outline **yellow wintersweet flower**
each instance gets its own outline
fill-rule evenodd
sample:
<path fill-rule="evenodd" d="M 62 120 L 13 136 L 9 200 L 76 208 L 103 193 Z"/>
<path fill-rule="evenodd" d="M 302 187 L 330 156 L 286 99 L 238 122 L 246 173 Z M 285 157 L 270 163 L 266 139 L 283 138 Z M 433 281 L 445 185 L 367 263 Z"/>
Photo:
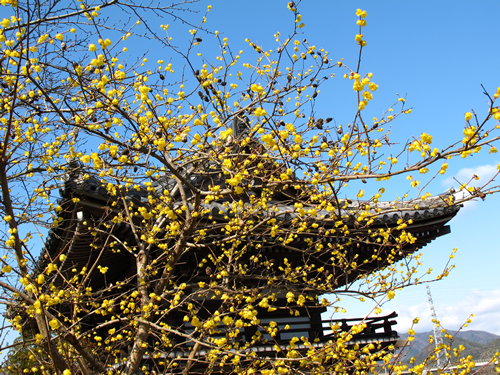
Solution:
<path fill-rule="evenodd" d="M 6 28 L 12 25 L 11 24 L 11 23 L 9 19 L 5 18 L 0 22 L 0 24 L 5 28 Z"/>
<path fill-rule="evenodd" d="M 89 47 L 89 51 L 92 51 L 90 52 L 96 51 L 96 48 L 95 44 L 90 44 Z"/>
<path fill-rule="evenodd" d="M 369 85 L 369 89 L 372 91 L 376 91 L 378 87 L 378 85 L 377 85 L 373 82 L 372 81 Z"/>
<path fill-rule="evenodd" d="M 258 117 L 265 116 L 267 115 L 267 111 L 265 109 L 261 108 L 256 108 L 253 114 L 254 114 L 254 116 Z"/>
<path fill-rule="evenodd" d="M 468 121 L 472 119 L 472 113 L 468 112 L 466 112 L 465 115 L 465 120 Z"/>
<path fill-rule="evenodd" d="M 51 263 L 47 266 L 46 273 L 48 275 L 52 272 L 56 270 L 57 270 L 57 265 L 56 265 L 52 263 Z"/>
<path fill-rule="evenodd" d="M 356 15 L 362 18 L 365 18 L 367 16 L 367 12 L 362 10 L 358 8 L 356 11 Z"/>
<path fill-rule="evenodd" d="M 362 84 L 359 80 L 355 80 L 355 82 L 353 84 L 353 90 L 358 92 L 363 90 L 364 86 Z"/>
<path fill-rule="evenodd" d="M 53 319 L 49 322 L 49 326 L 54 330 L 57 330 L 59 328 L 59 324 L 58 320 L 54 318 L 55 319 Z"/>
<path fill-rule="evenodd" d="M 387 297 L 390 301 L 392 299 L 395 297 L 395 292 L 391 290 L 391 291 L 388 292 Z"/>
<path fill-rule="evenodd" d="M 254 84 L 253 83 L 250 87 L 250 89 L 254 92 L 260 93 L 264 91 L 263 87 L 259 84 L 260 85 Z"/>
<path fill-rule="evenodd" d="M 191 324 L 195 327 L 199 327 L 201 326 L 201 322 L 200 322 L 198 317 L 196 316 L 194 316 L 191 321 Z"/>
<path fill-rule="evenodd" d="M 433 139 L 434 138 L 430 135 L 426 133 L 422 133 L 421 137 L 422 141 L 423 142 L 429 144 L 431 144 Z"/>
<path fill-rule="evenodd" d="M 89 155 L 86 155 L 82 156 L 80 160 L 84 163 L 86 164 L 90 162 L 91 159 Z"/>
<path fill-rule="evenodd" d="M 446 171 L 448 167 L 448 165 L 449 164 L 445 163 L 441 166 L 441 170 L 439 172 L 440 174 L 444 174 Z"/>

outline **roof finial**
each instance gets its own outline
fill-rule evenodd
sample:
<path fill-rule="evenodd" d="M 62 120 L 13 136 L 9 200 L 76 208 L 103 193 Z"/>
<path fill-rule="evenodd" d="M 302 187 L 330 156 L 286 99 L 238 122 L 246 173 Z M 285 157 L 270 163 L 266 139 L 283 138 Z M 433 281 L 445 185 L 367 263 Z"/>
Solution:
<path fill-rule="evenodd" d="M 243 114 L 244 115 L 236 115 L 233 119 L 231 126 L 231 127 L 233 131 L 233 137 L 237 139 L 250 133 L 250 122 L 247 116 Z"/>

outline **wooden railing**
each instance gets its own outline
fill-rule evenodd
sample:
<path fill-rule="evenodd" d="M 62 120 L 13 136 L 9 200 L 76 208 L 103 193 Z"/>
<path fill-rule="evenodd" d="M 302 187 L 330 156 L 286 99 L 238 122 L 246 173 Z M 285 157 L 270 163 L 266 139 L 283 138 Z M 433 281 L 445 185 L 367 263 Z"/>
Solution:
<path fill-rule="evenodd" d="M 305 318 L 297 318 L 291 317 L 279 319 L 279 321 L 273 320 L 276 324 L 273 339 L 275 341 L 286 343 L 293 337 L 307 337 L 310 341 L 317 339 L 322 342 L 334 339 L 339 330 L 343 332 L 350 332 L 353 326 L 366 325 L 362 331 L 353 335 L 352 340 L 356 341 L 360 340 L 375 341 L 382 339 L 397 339 L 397 332 L 392 329 L 393 325 L 397 324 L 395 319 L 398 313 L 394 312 L 387 316 L 330 320 L 320 320 L 316 321 Z M 248 340 L 258 331 L 271 338 L 270 333 L 264 329 L 269 326 L 269 322 L 262 322 L 261 327 L 247 327 L 245 331 L 246 340 Z"/>

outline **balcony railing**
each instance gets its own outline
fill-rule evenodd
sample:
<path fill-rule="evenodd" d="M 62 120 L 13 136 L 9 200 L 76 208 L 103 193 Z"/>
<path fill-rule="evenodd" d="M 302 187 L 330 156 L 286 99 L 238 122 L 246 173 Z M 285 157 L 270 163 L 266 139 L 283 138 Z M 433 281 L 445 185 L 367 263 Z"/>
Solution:
<path fill-rule="evenodd" d="M 364 343 L 382 341 L 389 341 L 398 339 L 397 332 L 392 329 L 393 325 L 397 324 L 395 319 L 398 313 L 394 312 L 388 316 L 329 320 L 324 320 L 318 321 L 310 320 L 309 317 L 289 317 L 269 319 L 261 319 L 261 323 L 259 326 L 247 327 L 245 331 L 246 340 L 248 340 L 259 330 L 268 340 L 284 344 L 289 342 L 293 337 L 306 338 L 312 343 L 317 338 L 316 342 L 325 342 L 336 339 L 339 332 L 349 332 L 353 333 L 352 337 L 350 341 Z M 275 328 L 271 327 L 271 333 L 267 328 L 271 325 L 275 325 Z M 359 331 L 361 325 L 365 327 Z"/>

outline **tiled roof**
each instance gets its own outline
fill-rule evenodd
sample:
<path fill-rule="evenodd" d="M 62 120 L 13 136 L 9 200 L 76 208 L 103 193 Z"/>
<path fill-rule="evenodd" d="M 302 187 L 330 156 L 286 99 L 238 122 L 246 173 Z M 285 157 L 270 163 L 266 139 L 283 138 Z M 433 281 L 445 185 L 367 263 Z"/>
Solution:
<path fill-rule="evenodd" d="M 365 210 L 367 202 L 359 201 L 342 201 L 342 208 L 335 211 L 341 216 L 330 217 L 330 212 L 325 210 L 319 211 L 315 217 L 308 216 L 307 220 L 319 223 L 323 228 L 333 227 L 336 221 L 341 220 L 350 227 L 359 228 L 355 214 L 364 210 L 374 219 L 371 227 L 396 228 L 400 219 L 414 221 L 406 229 L 418 239 L 412 246 L 406 246 L 405 250 L 411 252 L 427 244 L 436 238 L 450 232 L 449 226 L 444 225 L 459 211 L 460 206 L 452 203 L 449 192 L 441 195 L 430 197 L 425 200 L 416 200 L 370 203 L 370 208 Z M 38 267 L 40 273 L 47 263 L 56 260 L 61 252 L 72 253 L 71 258 L 73 264 L 90 262 L 88 247 L 93 239 L 87 227 L 81 225 L 85 210 L 93 210 L 95 219 L 100 219 L 104 213 L 115 210 L 110 203 L 117 199 L 110 196 L 100 180 L 92 175 L 85 178 L 80 166 L 73 164 L 73 170 L 68 173 L 60 202 L 67 207 L 61 214 L 64 219 L 59 226 L 50 230 Z M 287 223 L 300 216 L 291 199 L 268 201 L 269 210 L 265 211 L 257 211 L 256 215 L 260 217 L 273 216 L 287 228 Z M 204 224 L 209 229 L 214 220 L 224 224 L 232 215 L 224 202 L 216 201 L 207 204 L 203 203 L 203 208 L 209 209 L 210 221 Z M 347 240 L 338 234 L 325 237 L 319 229 L 297 235 L 293 243 L 299 246 L 301 242 L 310 240 L 343 244 Z M 129 189 L 124 195 L 125 199 L 133 200 L 140 205 L 147 206 L 149 192 L 145 189 Z M 172 191 L 175 185 L 173 180 L 165 179 L 153 182 L 152 187 L 159 192 L 166 190 Z M 114 224 L 114 233 L 125 235 L 130 234 L 130 225 L 126 222 Z M 100 262 L 112 262 L 118 255 L 109 252 L 99 255 Z M 194 186 L 201 186 L 207 183 L 201 176 L 192 176 L 191 181 Z M 259 233 L 246 235 L 246 241 L 261 240 Z M 264 241 L 270 245 L 280 238 L 268 236 Z M 368 245 L 362 244 L 359 251 L 373 252 Z M 223 240 L 223 234 L 215 233 L 210 235 L 218 241 Z M 71 198 L 76 195 L 80 197 L 80 203 L 74 205 Z M 400 252 L 399 257 L 405 256 L 406 252 Z M 64 269 L 64 264 L 60 264 L 60 269 Z M 79 240 L 73 239 L 76 233 Z M 368 228 L 358 229 L 365 232 Z M 250 202 L 246 203 L 250 208 Z"/>
<path fill-rule="evenodd" d="M 450 191 L 439 195 L 429 197 L 424 200 L 418 199 L 395 201 L 391 202 L 385 201 L 376 203 L 360 200 L 348 201 L 346 206 L 346 200 L 341 200 L 342 209 L 334 211 L 338 214 L 333 219 L 330 212 L 323 210 L 317 212 L 317 217 L 323 221 L 331 219 L 337 220 L 341 217 L 346 221 L 355 221 L 356 213 L 362 211 L 367 211 L 370 217 L 374 217 L 375 223 L 395 223 L 400 219 L 407 221 L 411 219 L 415 221 L 426 220 L 447 215 L 455 215 L 462 206 L 453 204 L 453 197 Z M 91 176 L 86 179 L 83 178 L 83 173 L 77 171 L 77 173 L 69 174 L 67 178 L 63 195 L 69 196 L 70 192 L 75 192 L 98 200 L 107 201 L 114 198 L 109 196 L 106 189 L 98 178 Z M 281 221 L 289 221 L 299 216 L 293 203 L 289 200 L 279 201 L 269 201 L 269 213 Z M 229 209 L 221 202 L 214 201 L 208 204 L 202 203 L 202 207 L 210 210 L 215 219 L 222 219 L 229 214 Z M 148 198 L 149 192 L 145 189 L 138 190 L 134 189 L 128 189 L 124 196 L 148 206 Z M 171 191 L 177 183 L 171 179 L 160 179 L 152 182 L 152 186 L 158 194 L 166 190 Z M 191 185 L 199 187 L 206 185 L 206 178 L 194 174 L 190 179 Z M 371 208 L 365 210 L 367 203 Z M 249 209 L 251 204 L 247 203 Z M 309 208 L 304 205 L 304 209 Z"/>

